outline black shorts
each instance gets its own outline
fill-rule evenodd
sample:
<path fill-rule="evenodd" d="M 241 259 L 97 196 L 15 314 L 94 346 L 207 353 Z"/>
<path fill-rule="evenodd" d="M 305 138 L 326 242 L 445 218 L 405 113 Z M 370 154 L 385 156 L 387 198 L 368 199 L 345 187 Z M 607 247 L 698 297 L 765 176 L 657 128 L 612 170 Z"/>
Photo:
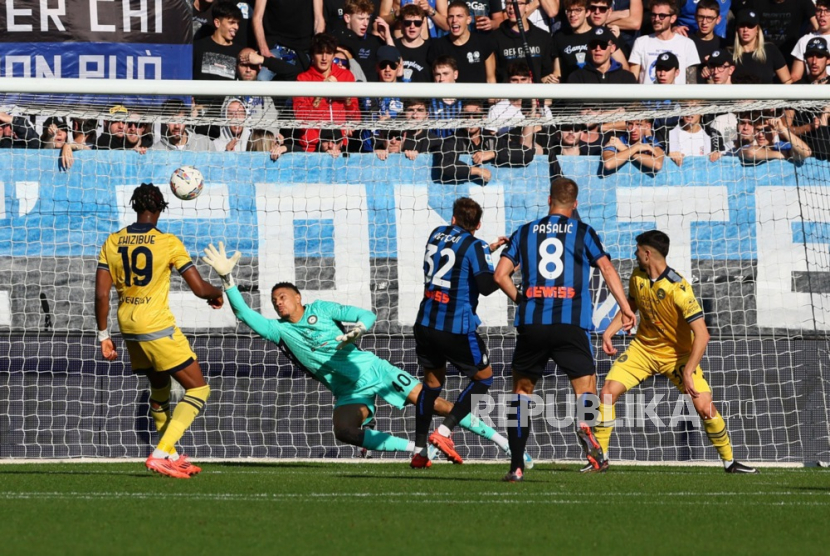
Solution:
<path fill-rule="evenodd" d="M 571 379 L 596 374 L 593 351 L 588 332 L 578 326 L 567 324 L 552 324 L 550 325 L 522 325 L 518 327 L 518 336 L 512 362 L 513 371 L 533 377 L 541 377 L 549 360 L 553 359 L 559 368 Z"/>
<path fill-rule="evenodd" d="M 476 331 L 465 334 L 455 334 L 415 324 L 414 329 L 414 334 L 416 342 L 416 354 L 420 365 L 426 369 L 439 369 L 444 367 L 448 361 L 467 377 L 471 377 L 491 365 L 485 342 Z"/>

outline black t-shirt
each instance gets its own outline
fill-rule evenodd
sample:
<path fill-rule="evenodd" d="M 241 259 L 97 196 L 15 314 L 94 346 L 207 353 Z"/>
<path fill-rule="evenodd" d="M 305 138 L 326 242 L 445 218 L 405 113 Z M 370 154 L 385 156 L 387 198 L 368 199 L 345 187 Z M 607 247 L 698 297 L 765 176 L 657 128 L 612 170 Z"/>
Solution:
<path fill-rule="evenodd" d="M 517 60 L 525 61 L 522 37 L 520 33 L 512 31 L 510 21 L 504 21 L 495 32 L 490 35 L 495 43 L 496 65 L 497 82 L 508 82 L 507 69 L 510 63 Z M 535 82 L 540 82 L 541 77 L 549 75 L 553 72 L 552 39 L 549 34 L 535 26 L 530 24 L 526 30 L 526 36 L 531 56 L 533 77 Z"/>
<path fill-rule="evenodd" d="M 560 82 L 567 82 L 570 73 L 578 69 L 585 67 L 590 62 L 589 58 L 590 54 L 587 46 L 593 35 L 592 33 L 568 34 L 561 32 L 553 36 L 553 44 L 552 55 L 554 59 L 559 58 L 561 75 Z M 624 45 L 623 41 L 617 37 L 614 37 L 614 42 L 618 50 L 622 49 Z"/>
<path fill-rule="evenodd" d="M 456 60 L 458 67 L 458 82 L 465 83 L 487 83 L 485 62 L 494 51 L 494 44 L 488 35 L 478 34 L 471 34 L 468 41 L 464 45 L 457 46 L 453 44 L 448 36 L 431 41 L 431 46 L 428 53 L 428 61 L 430 65 L 439 57 L 445 55 L 451 56 Z"/>
<path fill-rule="evenodd" d="M 567 83 L 598 84 L 634 84 L 639 83 L 637 79 L 631 72 L 626 70 L 618 63 L 612 60 L 612 68 L 603 75 L 590 63 L 583 68 L 578 69 L 572 72 L 568 78 Z"/>
<path fill-rule="evenodd" d="M 233 42 L 245 46 L 252 46 L 256 48 L 253 32 L 251 29 L 251 24 L 255 1 L 253 0 L 235 2 L 242 13 L 242 20 L 240 21 L 238 30 Z M 195 6 L 191 3 L 191 7 L 193 11 L 194 37 L 194 42 L 209 36 L 215 31 L 214 20 L 212 13 L 212 9 L 216 2 L 207 5 L 206 9 L 200 12 L 196 11 Z M 198 29 L 195 27 L 199 25 Z"/>
<path fill-rule="evenodd" d="M 235 43 L 228 46 L 218 45 L 210 36 L 195 42 L 193 46 L 193 80 L 234 80 L 235 78 L 237 56 L 245 45 Z"/>
<path fill-rule="evenodd" d="M 362 38 L 357 36 L 354 32 L 347 28 L 345 28 L 334 33 L 339 43 L 349 49 L 354 58 L 351 63 L 357 62 L 363 70 L 368 82 L 378 82 L 376 67 L 376 54 L 379 47 L 386 44 L 376 36 L 369 34 Z"/>
<path fill-rule="evenodd" d="M 485 16 L 489 18 L 492 18 L 494 14 L 504 11 L 502 0 L 466 0 L 466 3 L 470 11 L 471 20 L 470 27 L 470 32 L 477 33 L 489 34 L 493 31 L 480 31 L 476 28 L 475 21 L 475 16 Z"/>
<path fill-rule="evenodd" d="M 804 27 L 815 14 L 815 6 L 811 0 L 788 0 L 778 3 L 773 0 L 754 0 L 752 7 L 760 16 L 765 39 L 767 44 L 771 43 L 777 46 L 781 52 L 788 56 L 803 33 Z"/>
<path fill-rule="evenodd" d="M 412 82 L 425 83 L 432 82 L 433 78 L 430 65 L 427 61 L 428 53 L 431 41 L 427 39 L 421 46 L 414 48 L 408 48 L 404 46 L 401 40 L 395 40 L 396 47 L 399 51 L 403 59 L 404 72 L 403 79 L 404 82 Z"/>
<path fill-rule="evenodd" d="M 732 76 L 732 80 L 739 80 L 746 75 L 754 75 L 759 78 L 761 84 L 772 84 L 778 82 L 776 72 L 777 70 L 787 66 L 784 57 L 778 48 L 774 45 L 769 43 L 765 43 L 766 60 L 763 64 L 759 62 L 752 57 L 752 53 L 744 53 L 739 61 L 736 65 L 735 70 Z"/>
<path fill-rule="evenodd" d="M 314 23 L 313 2 L 309 1 L 285 0 L 267 0 L 263 18 L 263 24 L 266 41 L 269 46 L 280 45 L 298 51 L 307 52 L 310 48 L 311 39 L 314 33 Z"/>
<path fill-rule="evenodd" d="M 705 41 L 701 39 L 695 34 L 689 36 L 696 46 L 699 58 L 701 62 L 697 67 L 697 83 L 705 83 L 706 81 L 701 74 L 703 68 L 706 67 L 706 61 L 711 54 L 717 50 L 725 50 L 725 46 L 722 39 L 718 36 L 714 35 L 712 40 Z"/>

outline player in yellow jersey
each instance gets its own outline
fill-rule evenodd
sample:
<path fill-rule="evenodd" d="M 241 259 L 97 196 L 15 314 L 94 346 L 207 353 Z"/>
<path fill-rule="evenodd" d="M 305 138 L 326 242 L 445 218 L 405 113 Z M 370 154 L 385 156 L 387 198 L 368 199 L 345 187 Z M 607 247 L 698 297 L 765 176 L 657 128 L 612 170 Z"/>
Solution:
<path fill-rule="evenodd" d="M 160 436 L 159 444 L 145 462 L 148 469 L 171 477 L 188 478 L 202 470 L 188 461 L 188 456 L 177 454 L 175 445 L 205 405 L 210 391 L 189 342 L 178 328 L 168 303 L 171 270 L 175 268 L 196 296 L 206 300 L 215 309 L 223 305 L 223 291 L 204 281 L 178 237 L 156 229 L 160 214 L 168 206 L 159 188 L 150 183 L 143 183 L 134 191 L 130 202 L 137 215 L 135 223 L 109 236 L 101 249 L 97 266 L 95 308 L 99 340 L 103 357 L 112 362 L 118 356 L 108 330 L 110 291 L 114 284 L 118 297 L 118 321 L 134 373 L 146 375 L 150 383 L 150 411 Z M 171 376 L 185 388 L 185 394 L 171 415 L 169 408 Z"/>
<path fill-rule="evenodd" d="M 657 230 L 651 230 L 637 236 L 636 256 L 639 268 L 632 273 L 629 284 L 629 303 L 632 309 L 640 313 L 639 325 L 635 337 L 624 354 L 617 359 L 606 378 L 600 396 L 600 422 L 593 430 L 606 458 L 598 471 L 605 471 L 608 467 L 607 456 L 615 418 L 614 405 L 621 395 L 655 374 L 665 375 L 682 393 L 691 396 L 695 409 L 702 420 L 708 437 L 717 450 L 727 473 L 757 473 L 755 469 L 734 461 L 732 448 L 725 422 L 713 403 L 711 390 L 699 365 L 705 352 L 710 336 L 705 323 L 703 312 L 688 282 L 666 264 L 670 241 L 666 234 Z M 603 335 L 603 351 L 612 356 L 618 352 L 612 344 L 612 337 L 623 327 L 619 312 Z M 589 464 L 582 471 L 589 472 L 596 470 Z"/>

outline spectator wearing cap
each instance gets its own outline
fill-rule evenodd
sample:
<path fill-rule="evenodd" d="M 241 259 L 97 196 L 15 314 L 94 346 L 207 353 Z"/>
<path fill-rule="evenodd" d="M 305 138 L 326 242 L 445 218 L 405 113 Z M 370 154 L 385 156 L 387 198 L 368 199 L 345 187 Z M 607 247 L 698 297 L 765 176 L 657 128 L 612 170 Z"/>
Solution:
<path fill-rule="evenodd" d="M 101 150 L 120 149 L 124 149 L 126 121 L 129 111 L 124 105 L 114 105 L 108 111 L 108 117 L 105 117 L 102 132 L 96 141 L 96 148 Z"/>
<path fill-rule="evenodd" d="M 637 80 L 632 73 L 628 71 L 619 63 L 612 58 L 617 49 L 616 42 L 613 38 L 613 34 L 611 30 L 605 27 L 597 27 L 589 31 L 590 38 L 588 42 L 588 63 L 582 68 L 575 70 L 568 78 L 568 83 L 599 84 L 636 84 Z"/>
<path fill-rule="evenodd" d="M 402 81 L 407 82 L 427 83 L 432 82 L 432 76 L 427 58 L 430 45 L 430 39 L 424 37 L 421 32 L 425 25 L 426 15 L 424 11 L 418 4 L 412 3 L 402 7 L 398 16 L 402 32 L 402 36 L 395 41 L 395 46 L 401 53 L 403 61 L 403 72 Z"/>
<path fill-rule="evenodd" d="M 498 82 L 508 82 L 508 67 L 510 63 L 521 60 L 525 63 L 527 57 L 524 51 L 524 44 L 526 40 L 532 64 L 531 68 L 534 82 L 553 83 L 553 61 L 551 36 L 529 22 L 528 17 L 528 5 L 525 0 L 515 3 L 508 0 L 505 11 L 507 18 L 492 34 L 491 38 L 495 41 L 496 77 Z M 525 31 L 524 36 L 519 30 L 519 16 Z"/>
<path fill-rule="evenodd" d="M 698 15 L 699 4 L 707 0 L 679 0 L 679 9 L 677 21 L 675 27 L 675 31 L 685 36 L 691 37 L 699 31 L 700 25 L 700 19 Z M 715 35 L 721 38 L 726 38 L 727 25 L 726 18 L 717 17 L 713 29 Z M 719 13 L 727 14 L 732 3 L 731 0 L 710 0 L 716 4 L 716 8 Z"/>
<path fill-rule="evenodd" d="M 617 45 L 627 61 L 630 52 L 630 48 L 633 43 L 633 36 L 629 41 L 623 37 L 623 32 L 618 24 L 612 22 L 612 17 L 617 15 L 614 10 L 614 0 L 588 0 L 587 7 L 587 19 L 592 28 L 604 27 L 611 31 L 616 39 L 620 39 Z"/>
<path fill-rule="evenodd" d="M 68 170 L 72 167 L 74 160 L 73 149 L 85 149 L 89 148 L 82 144 L 74 145 L 69 142 L 70 129 L 65 119 L 58 117 L 48 117 L 43 124 L 43 130 L 40 139 L 40 147 L 43 149 L 57 149 L 61 151 L 59 161 L 61 168 Z"/>
<path fill-rule="evenodd" d="M 742 10 L 736 18 L 736 25 L 737 29 L 734 42 L 733 57 L 735 68 L 733 79 L 738 79 L 747 74 L 757 76 L 762 84 L 771 84 L 777 82 L 788 84 L 792 83 L 791 76 L 784 57 L 776 45 L 765 40 L 763 28 L 761 28 L 759 15 L 754 10 Z"/>
<path fill-rule="evenodd" d="M 805 74 L 806 50 L 808 45 L 814 38 L 822 38 L 827 41 L 830 41 L 830 0 L 816 0 L 815 4 L 817 28 L 815 32 L 809 33 L 800 38 L 791 52 L 792 59 L 791 74 L 794 83 L 800 83 Z"/>
<path fill-rule="evenodd" d="M 654 83 L 662 85 L 671 84 L 675 84 L 678 77 L 680 64 L 677 56 L 670 52 L 664 52 L 658 56 L 654 63 L 654 72 L 655 78 Z"/>
<path fill-rule="evenodd" d="M 372 122 L 385 121 L 397 118 L 399 114 L 403 112 L 403 103 L 399 97 L 386 97 L 382 98 L 362 98 L 362 113 L 365 119 Z M 401 53 L 394 47 L 385 45 L 378 49 L 377 55 L 376 70 L 378 81 L 382 83 L 396 83 L 399 79 L 403 72 Z M 370 153 L 374 148 L 374 140 L 379 135 L 379 130 L 363 130 L 361 134 L 362 143 L 359 150 Z"/>
<path fill-rule="evenodd" d="M 625 164 L 631 162 L 642 171 L 653 174 L 662 170 L 665 153 L 662 146 L 653 134 L 651 120 L 645 119 L 631 119 L 626 122 L 627 132 L 617 136 L 611 135 L 602 151 L 603 169 L 604 174 L 612 173 Z"/>
<path fill-rule="evenodd" d="M 468 5 L 463 0 L 455 0 L 449 4 L 447 17 L 449 26 L 449 35 L 433 40 L 428 53 L 428 62 L 434 64 L 440 58 L 446 56 L 452 57 L 456 62 L 458 76 L 457 81 L 463 83 L 496 83 L 496 65 L 495 46 L 488 36 L 478 33 L 472 34 L 469 27 L 472 21 Z"/>
<path fill-rule="evenodd" d="M 677 20 L 675 0 L 651 0 L 649 15 L 653 30 L 652 34 L 641 36 L 635 41 L 629 61 L 631 71 L 638 78 L 640 83 L 649 84 L 656 83 L 655 64 L 660 55 L 666 52 L 671 52 L 677 57 L 679 64 L 679 73 L 676 79 L 676 84 L 696 83 L 697 75 L 697 66 L 701 63 L 696 46 L 692 40 L 673 31 L 673 26 Z"/>
<path fill-rule="evenodd" d="M 319 138 L 317 142 L 317 152 L 328 154 L 334 158 L 338 158 L 345 152 L 344 147 L 348 139 L 346 137 L 342 129 L 324 129 L 319 131 Z"/>
<path fill-rule="evenodd" d="M 725 50 L 716 50 L 709 57 L 706 64 L 706 70 L 705 74 L 709 83 L 714 84 L 732 84 L 732 76 L 735 70 L 732 56 Z"/>
<path fill-rule="evenodd" d="M 126 150 L 134 150 L 143 156 L 153 144 L 154 140 L 150 124 L 142 119 L 141 115 L 135 111 L 130 111 L 124 124 L 125 128 L 124 137 L 124 144 L 123 148 Z"/>
<path fill-rule="evenodd" d="M 828 56 L 830 56 L 830 52 L 828 48 L 828 39 L 824 37 L 813 37 L 807 44 L 804 53 L 804 59 L 806 63 L 806 73 L 800 81 L 801 84 L 827 84 L 829 79 L 827 71 L 828 69 Z"/>
<path fill-rule="evenodd" d="M 721 5 L 720 0 L 698 0 L 695 13 L 696 31 L 687 36 L 695 43 L 701 63 L 698 69 L 698 83 L 706 83 L 706 78 L 703 74 L 706 68 L 706 63 L 713 52 L 719 50 L 726 50 L 726 44 L 723 38 L 714 31 L 726 19 L 724 14 L 728 14 L 728 9 L 721 11 Z"/>
<path fill-rule="evenodd" d="M 588 42 L 595 38 L 591 33 L 593 28 L 587 17 L 588 0 L 565 0 L 564 4 L 566 17 L 570 26 L 571 32 L 561 31 L 554 35 L 553 46 L 554 67 L 553 72 L 554 77 L 548 82 L 568 82 L 571 73 L 588 65 L 590 56 L 588 49 Z M 624 42 L 612 34 L 612 39 L 615 43 L 616 48 L 612 56 L 624 69 L 628 69 L 628 64 L 623 50 Z"/>
<path fill-rule="evenodd" d="M 360 108 L 358 100 L 353 97 L 330 97 L 293 97 L 295 116 L 298 120 L 344 123 L 351 121 L 356 122 L 360 121 Z M 298 76 L 298 81 L 315 82 L 354 82 L 354 77 L 349 71 L 334 64 L 333 59 L 337 46 L 337 41 L 332 35 L 320 34 L 312 39 L 312 66 Z M 320 131 L 316 128 L 306 128 L 300 133 L 299 142 L 300 149 L 307 152 L 317 151 Z M 344 131 L 343 136 L 351 135 Z"/>
<path fill-rule="evenodd" d="M 346 28 L 333 33 L 339 44 L 348 47 L 353 55 L 355 60 L 361 67 L 368 81 L 373 82 L 377 81 L 375 69 L 377 50 L 384 45 L 394 46 L 394 40 L 389 26 L 383 18 L 376 18 L 373 25 L 371 19 L 376 7 L 368 0 L 349 0 L 345 5 L 343 18 Z"/>
<path fill-rule="evenodd" d="M 830 105 L 817 110 L 785 110 L 785 122 L 788 128 L 794 133 L 805 140 L 814 152 L 817 158 L 825 160 L 830 152 L 830 121 Z M 828 40 L 824 37 L 814 36 L 807 44 L 804 54 L 806 65 L 806 72 L 799 84 L 827 85 L 830 80 L 827 72 L 830 52 L 828 50 Z"/>
<path fill-rule="evenodd" d="M 189 129 L 185 122 L 188 117 L 192 117 L 191 109 L 178 99 L 169 99 L 162 103 L 161 111 L 166 121 L 161 125 L 161 135 L 158 141 L 154 143 L 150 150 L 167 151 L 178 151 L 201 152 L 214 150 L 210 138 Z"/>

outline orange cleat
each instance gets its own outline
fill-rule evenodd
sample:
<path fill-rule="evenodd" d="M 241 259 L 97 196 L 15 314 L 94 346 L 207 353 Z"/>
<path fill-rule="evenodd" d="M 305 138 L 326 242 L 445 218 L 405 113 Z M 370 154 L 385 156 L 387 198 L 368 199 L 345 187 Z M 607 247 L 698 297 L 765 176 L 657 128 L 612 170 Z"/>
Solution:
<path fill-rule="evenodd" d="M 156 458 L 150 455 L 145 462 L 147 469 L 160 474 L 180 479 L 190 479 L 189 475 L 178 468 L 175 462 L 166 457 L 164 458 Z"/>
<path fill-rule="evenodd" d="M 410 463 L 410 467 L 414 469 L 426 468 L 430 468 L 432 465 L 432 461 L 426 456 L 424 456 L 419 453 L 415 453 L 412 458 Z"/>
<path fill-rule="evenodd" d="M 577 428 L 577 435 L 586 458 L 595 471 L 604 471 L 601 467 L 604 460 L 605 460 L 602 448 L 595 438 L 591 429 L 586 423 L 580 423 Z"/>
<path fill-rule="evenodd" d="M 451 461 L 455 464 L 462 464 L 463 460 L 460 455 L 456 451 L 452 439 L 444 436 L 435 431 L 429 437 L 429 442 L 436 447 Z"/>
<path fill-rule="evenodd" d="M 509 482 L 513 483 L 518 482 L 523 482 L 523 473 L 522 469 L 518 468 L 514 471 L 511 471 L 502 478 L 502 482 Z"/>
<path fill-rule="evenodd" d="M 178 459 L 173 462 L 181 472 L 185 473 L 189 476 L 193 476 L 200 473 L 203 469 L 190 462 L 188 455 L 180 454 Z"/>

